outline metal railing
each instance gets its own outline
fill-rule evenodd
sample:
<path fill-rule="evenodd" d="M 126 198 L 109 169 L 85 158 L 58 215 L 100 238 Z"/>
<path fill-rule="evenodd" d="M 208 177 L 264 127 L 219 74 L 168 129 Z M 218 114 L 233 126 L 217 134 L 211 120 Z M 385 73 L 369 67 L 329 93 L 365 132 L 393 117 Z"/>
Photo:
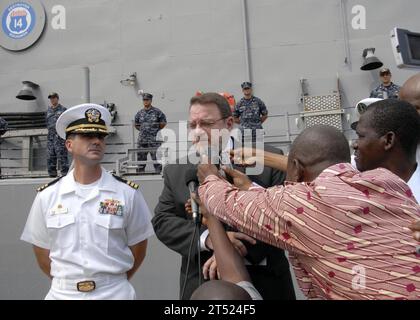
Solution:
<path fill-rule="evenodd" d="M 166 148 L 130 148 L 126 150 L 126 155 L 121 158 L 116 160 L 115 166 L 115 170 L 116 174 L 120 176 L 129 175 L 143 175 L 158 174 L 162 174 L 164 168 L 166 164 L 168 149 Z M 142 153 L 146 153 L 146 157 L 150 152 L 156 152 L 157 160 L 137 160 L 137 155 L 142 152 Z M 154 167 L 156 165 L 160 165 L 162 169 L 157 171 Z M 153 171 L 148 169 L 153 165 Z M 140 167 L 144 167 L 144 169 L 140 170 Z"/>
<path fill-rule="evenodd" d="M 0 138 L 0 163 L 3 178 L 10 178 L 47 177 L 46 160 L 47 129 L 40 129 L 26 130 L 10 130 Z M 163 168 L 167 163 L 169 149 L 162 147 L 158 149 L 157 160 L 149 160 L 139 161 L 136 156 L 138 152 L 154 151 L 155 149 L 149 148 L 141 149 L 137 148 L 137 132 L 132 123 L 114 124 L 112 132 L 125 131 L 129 133 L 124 135 L 111 135 L 107 141 L 107 150 L 102 163 L 106 169 L 121 175 L 156 174 L 155 170 L 150 169 L 155 164 L 161 164 Z M 286 154 L 292 142 L 305 127 L 303 112 L 297 113 L 288 113 L 270 114 L 268 120 L 264 125 L 265 131 L 264 142 L 273 146 L 282 148 Z M 343 108 L 340 112 L 343 123 L 343 131 L 350 141 L 355 138 L 349 126 L 353 108 Z M 172 129 L 177 133 L 179 121 L 170 121 L 166 128 Z M 142 174 L 137 171 L 139 165 L 145 165 L 147 169 Z M 176 140 L 177 147 L 187 145 L 186 141 Z M 177 150 L 182 152 L 188 150 Z M 325 111 L 327 115 L 329 111 Z"/>

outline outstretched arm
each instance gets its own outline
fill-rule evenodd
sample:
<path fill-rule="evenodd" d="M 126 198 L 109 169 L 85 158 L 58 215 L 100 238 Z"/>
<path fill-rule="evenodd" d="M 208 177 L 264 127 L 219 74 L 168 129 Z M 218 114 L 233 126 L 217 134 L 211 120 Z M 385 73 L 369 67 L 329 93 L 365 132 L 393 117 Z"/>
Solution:
<path fill-rule="evenodd" d="M 236 249 L 235 249 L 226 233 L 225 229 L 219 220 L 214 216 L 208 213 L 205 207 L 201 205 L 200 208 L 203 215 L 207 220 L 207 226 L 209 230 L 209 234 L 213 245 L 214 254 L 216 258 L 218 271 L 220 275 L 221 279 L 235 284 L 242 281 L 251 281 L 243 259 Z M 198 203 L 200 201 L 196 198 Z"/>
<path fill-rule="evenodd" d="M 258 162 L 258 163 L 271 168 L 279 170 L 284 172 L 287 171 L 287 166 L 288 158 L 287 156 L 270 152 L 256 149 L 248 148 L 239 149 L 231 150 L 231 155 L 235 164 L 247 166 L 253 165 Z"/>

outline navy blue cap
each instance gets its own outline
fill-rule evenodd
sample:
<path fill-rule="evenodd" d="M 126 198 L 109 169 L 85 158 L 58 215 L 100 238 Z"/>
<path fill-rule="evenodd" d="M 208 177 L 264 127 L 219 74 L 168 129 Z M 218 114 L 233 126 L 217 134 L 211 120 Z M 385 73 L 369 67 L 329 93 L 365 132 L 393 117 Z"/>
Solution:
<path fill-rule="evenodd" d="M 391 74 L 391 72 L 389 68 L 384 68 L 380 70 L 380 75 L 383 76 L 381 75 Z"/>
<path fill-rule="evenodd" d="M 252 88 L 252 83 L 250 82 L 243 82 L 241 85 L 242 89 L 251 88 Z"/>
<path fill-rule="evenodd" d="M 152 100 L 153 96 L 152 94 L 148 93 L 144 93 L 143 96 L 143 100 Z"/>
<path fill-rule="evenodd" d="M 59 98 L 59 97 L 58 93 L 54 92 L 53 92 L 48 95 L 48 99 L 55 98 L 53 97 L 58 98 Z"/>

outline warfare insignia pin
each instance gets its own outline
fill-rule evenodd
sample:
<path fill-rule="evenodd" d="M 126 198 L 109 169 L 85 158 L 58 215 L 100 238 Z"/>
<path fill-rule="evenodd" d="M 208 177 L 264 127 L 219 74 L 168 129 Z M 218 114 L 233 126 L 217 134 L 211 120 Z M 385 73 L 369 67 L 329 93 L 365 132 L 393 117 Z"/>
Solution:
<path fill-rule="evenodd" d="M 101 114 L 99 110 L 92 108 L 90 109 L 89 109 L 85 112 L 85 116 L 89 123 L 98 123 L 101 118 Z"/>
<path fill-rule="evenodd" d="M 66 214 L 70 211 L 66 208 L 62 206 L 64 205 L 61 204 L 59 204 L 55 206 L 51 211 L 51 215 Z"/>
<path fill-rule="evenodd" d="M 99 211 L 100 214 L 106 214 L 118 216 L 123 216 L 123 211 L 124 207 L 119 200 L 110 199 L 106 199 L 100 202 Z"/>

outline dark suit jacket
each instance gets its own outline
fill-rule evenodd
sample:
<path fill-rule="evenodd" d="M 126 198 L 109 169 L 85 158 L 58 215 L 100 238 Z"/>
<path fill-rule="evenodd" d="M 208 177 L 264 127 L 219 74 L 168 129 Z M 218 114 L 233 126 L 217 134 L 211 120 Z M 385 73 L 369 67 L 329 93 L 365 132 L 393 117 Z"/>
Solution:
<path fill-rule="evenodd" d="M 156 235 L 167 247 L 179 253 L 182 257 L 180 280 L 180 288 L 181 292 L 186 277 L 188 278 L 184 298 L 189 299 L 191 295 L 198 286 L 197 248 L 198 244 L 194 240 L 188 275 L 186 273 L 189 247 L 195 226 L 192 221 L 190 215 L 185 212 L 184 206 L 189 197 L 189 191 L 185 183 L 185 175 L 187 171 L 195 166 L 190 164 L 173 164 L 165 167 L 164 174 L 164 187 L 155 210 L 155 215 L 152 222 Z M 280 299 L 285 300 L 296 299 L 291 278 L 288 262 L 283 250 L 258 241 L 256 245 L 247 245 L 248 253 L 247 259 L 254 264 L 247 267 L 252 280 L 264 299 Z M 284 183 L 285 173 L 265 167 L 263 174 L 256 176 L 250 176 L 251 180 L 265 187 Z M 201 251 L 201 266 L 211 257 L 213 252 Z M 266 146 L 267 151 L 283 153 L 278 149 Z M 267 257 L 267 265 L 262 267 L 258 264 Z M 207 227 L 201 226 L 200 235 Z"/>

